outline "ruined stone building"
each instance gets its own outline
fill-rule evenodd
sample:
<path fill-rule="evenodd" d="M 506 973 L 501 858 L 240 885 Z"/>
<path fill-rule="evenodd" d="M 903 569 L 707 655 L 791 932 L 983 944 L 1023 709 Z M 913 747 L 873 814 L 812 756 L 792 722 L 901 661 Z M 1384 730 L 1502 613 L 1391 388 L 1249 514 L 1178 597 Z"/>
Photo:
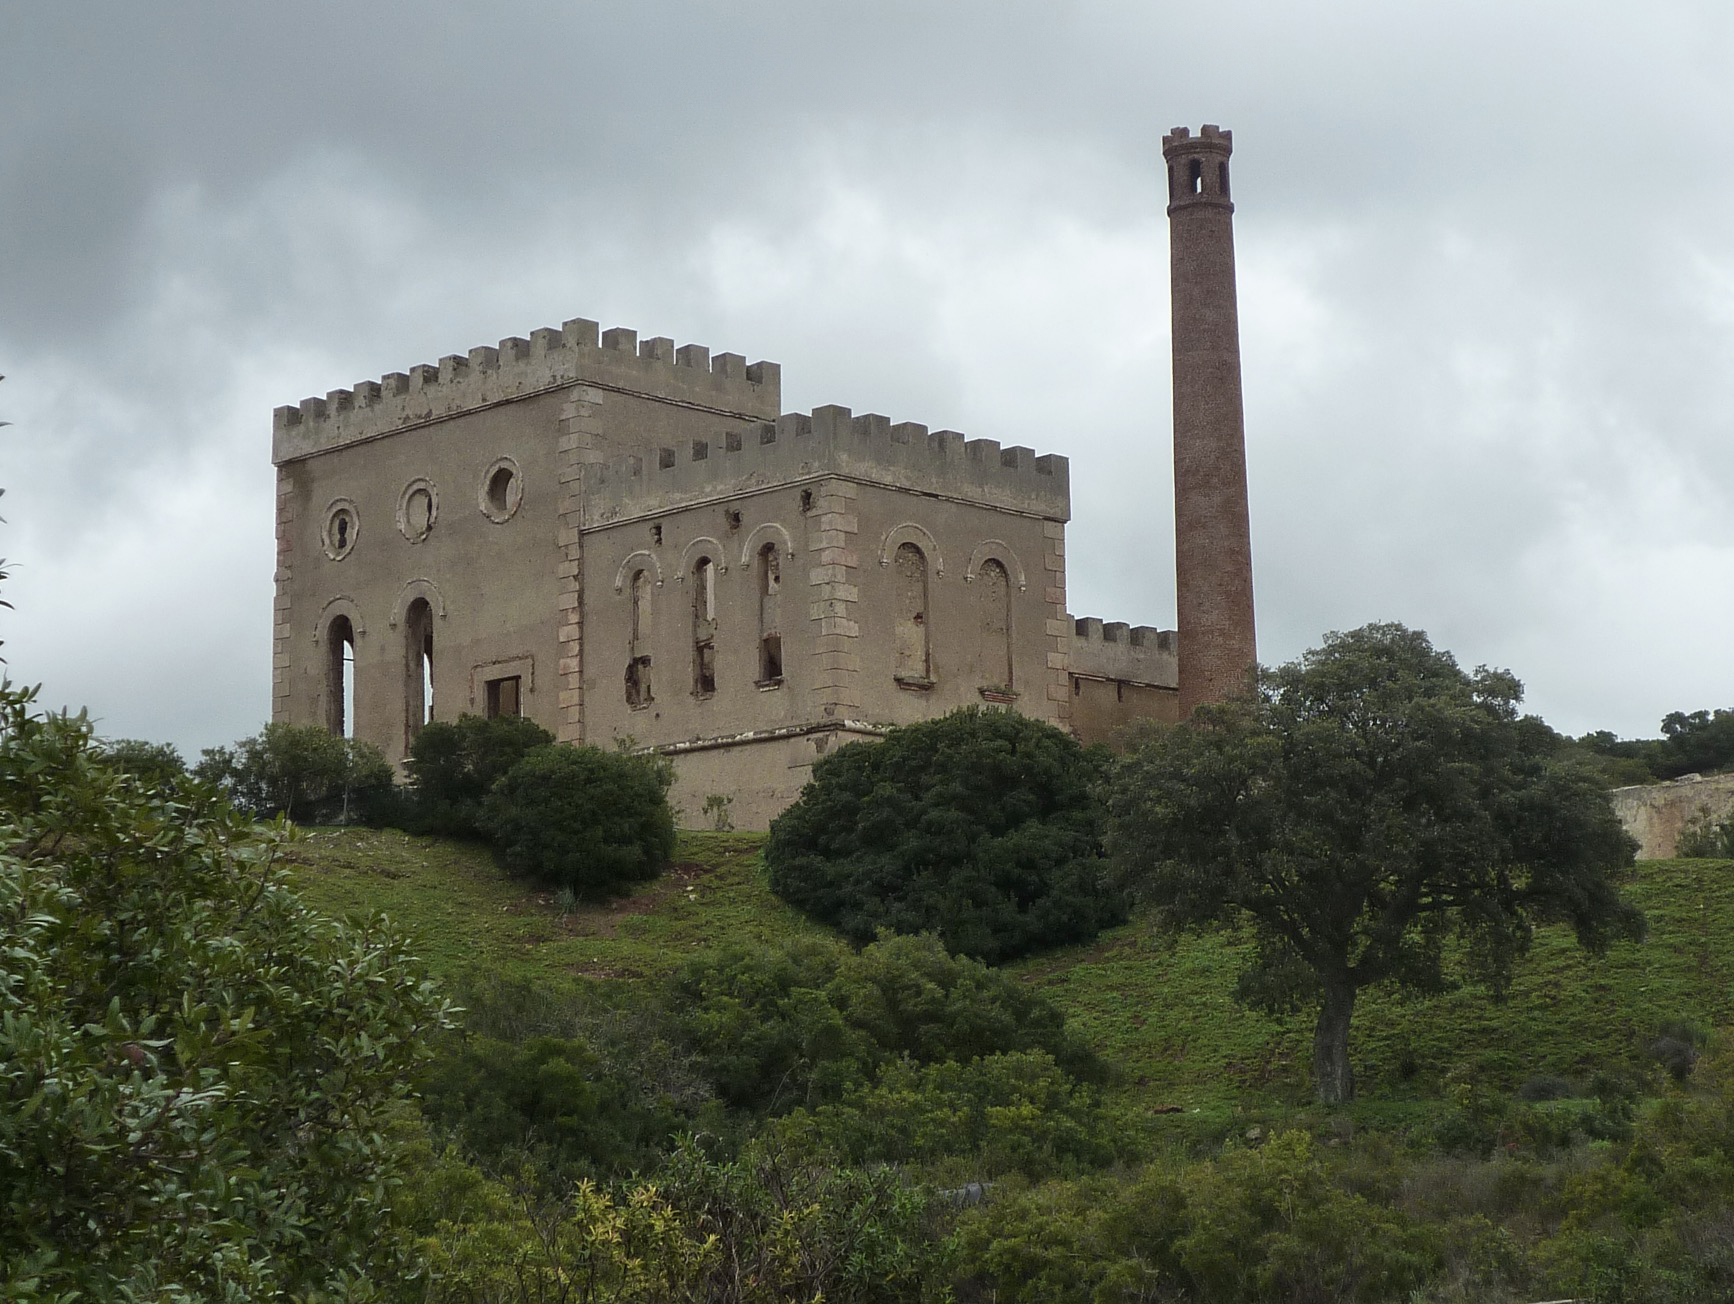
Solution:
<path fill-rule="evenodd" d="M 736 824 L 761 828 L 800 791 L 816 758 L 840 745 L 971 704 L 1015 709 L 1099 741 L 1133 718 L 1179 719 L 1187 682 L 1175 634 L 1067 614 L 1065 532 L 1071 513 L 1067 459 L 837 407 L 783 414 L 778 365 L 577 320 L 280 408 L 274 414 L 277 544 L 272 717 L 362 737 L 399 759 L 424 723 L 468 713 L 529 715 L 564 740 L 658 749 L 676 762 L 675 802 L 694 823 L 707 795 L 729 795 Z M 1195 583 L 1180 575 L 1182 639 L 1192 593 L 1205 629 L 1229 626 L 1232 646 L 1200 661 L 1221 684 L 1251 664 L 1250 561 L 1234 560 L 1246 534 L 1227 178 L 1228 134 L 1209 127 L 1195 140 L 1179 129 L 1166 139 L 1173 228 L 1199 218 L 1197 236 L 1175 237 L 1176 414 L 1188 402 L 1186 485 L 1212 508 L 1182 527 L 1205 536 Z M 1232 403 L 1218 392 L 1232 361 Z"/>

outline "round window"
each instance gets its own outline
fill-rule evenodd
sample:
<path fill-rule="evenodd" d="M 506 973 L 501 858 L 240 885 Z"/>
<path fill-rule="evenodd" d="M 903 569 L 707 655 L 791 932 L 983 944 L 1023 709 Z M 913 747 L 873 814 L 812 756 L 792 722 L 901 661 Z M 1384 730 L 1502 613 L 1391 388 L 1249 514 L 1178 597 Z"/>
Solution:
<path fill-rule="evenodd" d="M 503 457 L 492 463 L 484 474 L 480 488 L 480 507 L 484 514 L 497 523 L 506 521 L 516 512 L 521 502 L 522 482 L 517 464 L 510 457 Z"/>
<path fill-rule="evenodd" d="M 428 536 L 437 518 L 438 500 L 437 488 L 426 478 L 417 478 L 407 484 L 400 497 L 397 510 L 397 528 L 412 543 L 418 543 Z"/>
<path fill-rule="evenodd" d="M 331 560 L 341 560 L 353 550 L 359 531 L 359 518 L 354 504 L 346 498 L 340 498 L 333 501 L 328 507 L 322 542 L 325 553 Z"/>

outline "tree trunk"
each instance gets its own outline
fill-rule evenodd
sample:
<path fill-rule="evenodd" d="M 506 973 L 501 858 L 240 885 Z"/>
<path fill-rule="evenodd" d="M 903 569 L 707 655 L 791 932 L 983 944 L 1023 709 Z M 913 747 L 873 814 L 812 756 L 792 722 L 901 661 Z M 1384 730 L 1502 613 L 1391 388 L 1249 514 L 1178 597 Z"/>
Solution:
<path fill-rule="evenodd" d="M 1326 984 L 1316 1026 L 1313 1051 L 1313 1077 L 1317 1098 L 1321 1103 L 1334 1105 L 1348 1102 L 1354 1098 L 1353 1076 L 1348 1054 L 1348 1038 L 1356 991 L 1351 984 L 1338 982 Z"/>

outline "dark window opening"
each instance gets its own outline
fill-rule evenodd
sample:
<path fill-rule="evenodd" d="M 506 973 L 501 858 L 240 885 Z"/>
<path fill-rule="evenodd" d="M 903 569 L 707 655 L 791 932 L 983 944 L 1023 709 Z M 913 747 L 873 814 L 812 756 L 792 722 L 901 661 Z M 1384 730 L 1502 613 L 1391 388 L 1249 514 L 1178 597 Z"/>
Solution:
<path fill-rule="evenodd" d="M 808 513 L 812 510 L 813 504 L 813 498 L 812 491 L 804 489 L 800 495 L 800 511 L 804 514 Z"/>
<path fill-rule="evenodd" d="M 511 492 L 515 475 L 510 467 L 501 466 L 496 469 L 490 477 L 486 489 L 486 495 L 491 509 L 497 514 L 507 514 L 511 509 Z"/>
<path fill-rule="evenodd" d="M 760 660 L 758 681 L 762 686 L 779 682 L 783 676 L 780 631 L 780 558 L 776 544 L 767 541 L 758 551 L 756 562 L 756 575 L 759 598 Z"/>
<path fill-rule="evenodd" d="M 503 716 L 521 716 L 521 676 L 510 676 L 485 681 L 485 716 L 490 719 Z"/>
<path fill-rule="evenodd" d="M 699 696 L 707 696 L 715 692 L 716 595 L 715 590 L 716 568 L 710 557 L 699 557 L 695 563 L 691 575 L 693 587 L 692 600 L 693 635 L 693 692 Z"/>
<path fill-rule="evenodd" d="M 713 643 L 706 641 L 695 644 L 695 668 L 694 691 L 697 696 L 707 696 L 715 693 L 715 651 Z"/>
<path fill-rule="evenodd" d="M 649 650 L 651 631 L 651 603 L 652 581 L 649 571 L 640 569 L 633 574 L 631 581 L 629 644 L 629 655 L 625 675 L 625 695 L 628 706 L 634 708 L 648 706 L 653 700 L 651 685 L 651 658 Z"/>
<path fill-rule="evenodd" d="M 742 513 L 738 510 L 728 510 L 725 514 L 727 527 L 730 532 L 736 532 L 741 528 L 742 520 Z"/>
<path fill-rule="evenodd" d="M 625 694 L 627 705 L 632 708 L 648 707 L 653 701 L 650 678 L 651 658 L 647 655 L 634 657 L 628 662 L 625 673 Z"/>
<path fill-rule="evenodd" d="M 349 522 L 347 516 L 340 515 L 336 521 L 336 546 L 340 551 L 348 547 Z"/>
<path fill-rule="evenodd" d="M 651 526 L 651 537 L 654 546 L 661 546 L 663 542 L 663 527 L 659 524 Z"/>
<path fill-rule="evenodd" d="M 1124 700 L 1124 681 L 1116 681 L 1116 700 L 1120 702 Z"/>
<path fill-rule="evenodd" d="M 1219 163 L 1219 193 L 1225 198 L 1229 196 L 1229 174 L 1228 165 L 1226 161 Z"/>
<path fill-rule="evenodd" d="M 405 700 L 406 746 L 434 716 L 434 635 L 432 610 L 426 598 L 417 598 L 407 609 L 405 623 Z"/>
<path fill-rule="evenodd" d="M 1188 187 L 1191 194 L 1201 194 L 1203 190 L 1203 172 L 1202 161 L 1196 158 L 1189 161 L 1189 172 Z"/>
<path fill-rule="evenodd" d="M 332 620 L 327 630 L 327 729 L 337 737 L 352 737 L 354 724 L 354 679 L 355 657 L 353 625 L 346 616 L 339 615 Z"/>

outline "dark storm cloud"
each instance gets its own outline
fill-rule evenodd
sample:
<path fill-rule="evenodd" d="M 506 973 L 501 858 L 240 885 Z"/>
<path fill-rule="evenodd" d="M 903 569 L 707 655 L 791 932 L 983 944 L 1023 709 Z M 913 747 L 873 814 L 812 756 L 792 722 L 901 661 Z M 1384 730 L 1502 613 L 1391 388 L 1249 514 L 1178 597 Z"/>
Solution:
<path fill-rule="evenodd" d="M 1580 3 L 1076 4 L 176 4 L 25 7 L 0 32 L 0 415 L 18 422 L 0 451 L 18 604 L 7 651 L 56 700 L 91 701 L 115 729 L 208 744 L 257 726 L 268 678 L 270 406 L 579 314 L 781 360 L 791 407 L 835 401 L 1072 456 L 1071 592 L 1077 612 L 1162 624 L 1173 620 L 1166 438 L 1166 253 L 1158 138 L 1172 124 L 1233 126 L 1262 652 L 1290 657 L 1329 628 L 1394 617 L 1427 627 L 1467 659 L 1511 664 L 1531 683 L 1533 703 L 1568 728 L 1650 729 L 1663 710 L 1734 701 L 1716 646 L 1734 637 L 1712 594 L 1734 564 L 1727 486 L 1734 483 L 1734 187 L 1725 161 L 1734 153 L 1734 12 L 1709 0 L 1630 7 Z"/>

